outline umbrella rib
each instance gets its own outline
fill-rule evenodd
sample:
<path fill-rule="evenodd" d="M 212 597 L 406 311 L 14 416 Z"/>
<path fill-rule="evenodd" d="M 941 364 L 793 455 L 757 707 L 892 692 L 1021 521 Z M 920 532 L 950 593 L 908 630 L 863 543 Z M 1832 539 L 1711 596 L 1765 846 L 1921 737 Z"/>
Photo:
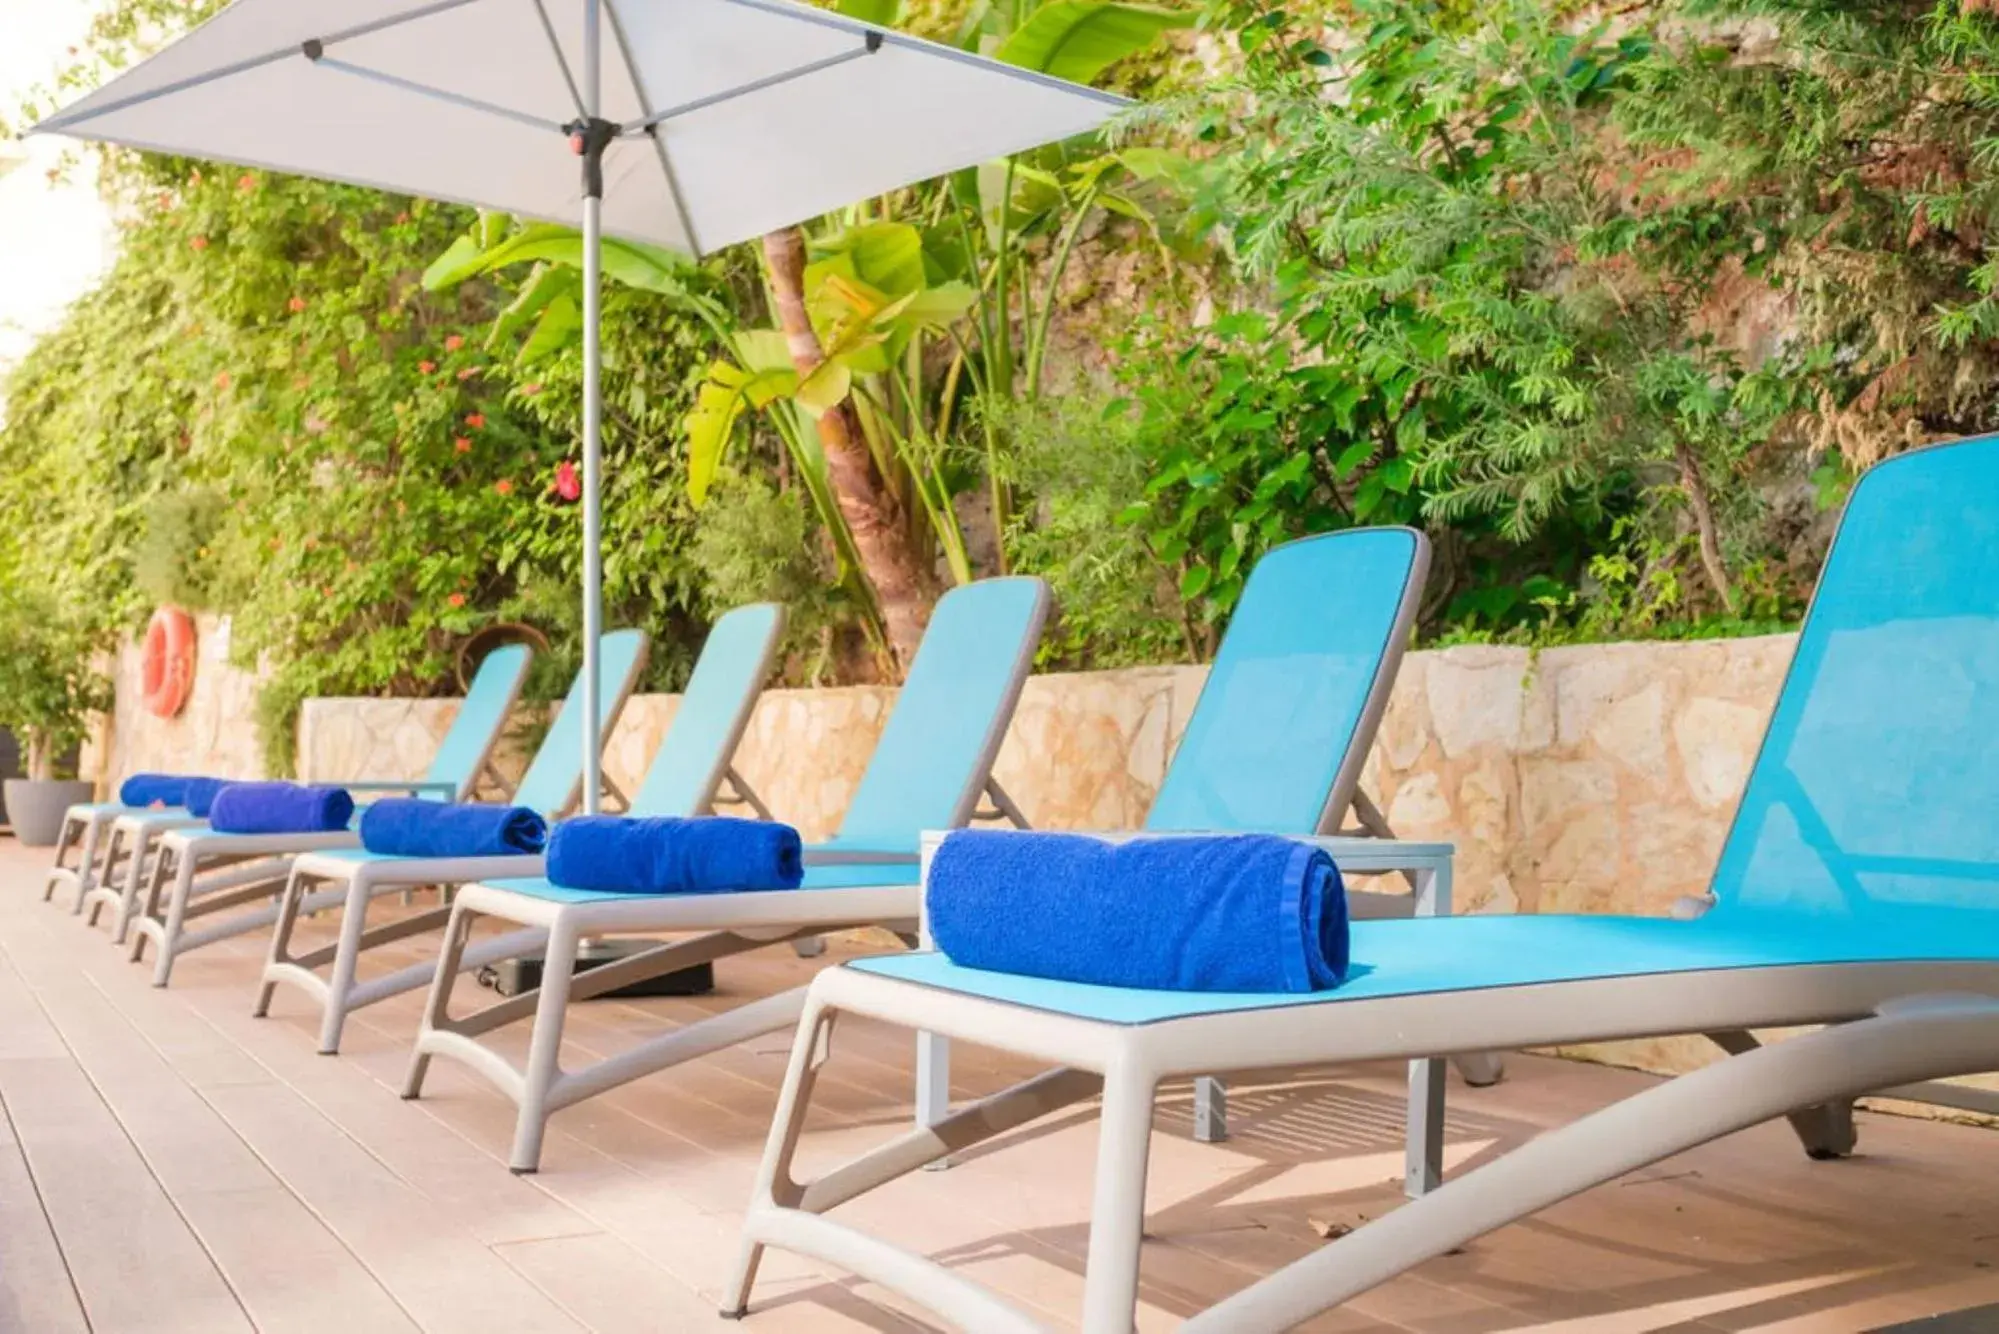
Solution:
<path fill-rule="evenodd" d="M 688 249 L 698 257 L 702 253 L 702 248 L 674 168 L 666 138 L 648 131 L 666 185 L 668 196 L 687 241 Z M 616 3 L 610 3 L 605 10 L 612 34 L 642 112 L 650 115 L 651 101 L 641 69 L 633 58 L 623 30 Z"/>
<path fill-rule="evenodd" d="M 761 78 L 739 86 L 689 101 L 654 113 L 620 127 L 621 134 L 649 131 L 668 120 L 785 83 L 874 53 L 881 45 L 879 35 L 871 32 L 869 41 L 865 45 Z"/>
<path fill-rule="evenodd" d="M 534 6 L 549 44 L 550 49 L 571 95 L 579 118 L 587 118 L 589 114 L 586 108 L 578 85 L 570 68 L 543 0 L 534 0 Z"/>
<path fill-rule="evenodd" d="M 1017 79 L 1121 108 L 1134 105 L 1131 99 L 1052 76 L 1043 72 L 997 61 L 949 46 L 916 38 L 892 29 L 878 29 L 833 13 L 777 0 L 725 0 L 730 3 L 783 18 L 830 28 L 859 36 L 872 35 L 885 44 L 963 64 L 983 71 Z"/>
<path fill-rule="evenodd" d="M 304 43 L 299 43 L 238 61 L 95 107 L 49 118 L 32 127 L 32 132 L 60 132 L 73 125 L 249 71 L 304 52 Z M 336 31 L 315 41 L 322 47 L 373 33 L 473 3 L 478 0 L 436 0 L 419 8 Z"/>
<path fill-rule="evenodd" d="M 559 123 L 513 109 L 430 86 L 387 73 L 322 55 L 311 63 L 317 66 L 360 77 L 448 104 L 559 134 L 565 133 L 565 127 Z"/>

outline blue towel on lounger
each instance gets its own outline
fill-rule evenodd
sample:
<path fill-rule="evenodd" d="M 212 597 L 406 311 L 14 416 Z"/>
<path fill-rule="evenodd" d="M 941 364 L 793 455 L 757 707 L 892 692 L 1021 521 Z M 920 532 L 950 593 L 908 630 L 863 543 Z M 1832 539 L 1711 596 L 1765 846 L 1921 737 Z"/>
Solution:
<path fill-rule="evenodd" d="M 169 807 L 183 805 L 189 777 L 178 775 L 142 772 L 129 776 L 119 787 L 119 800 L 122 805 L 140 808 L 151 807 L 156 805 Z"/>
<path fill-rule="evenodd" d="M 236 782 L 226 784 L 213 800 L 208 819 L 215 832 L 239 834 L 282 834 L 328 832 L 346 829 L 354 815 L 354 801 L 346 789 L 324 786 L 304 786 L 286 782 Z"/>
<path fill-rule="evenodd" d="M 1342 880 L 1330 857 L 1317 847 L 1270 835 L 1145 838 L 1117 844 L 1081 835 L 962 830 L 948 835 L 932 859 L 926 897 L 926 923 L 939 949 L 956 964 L 979 969 L 1101 985 L 1177 991 L 1302 993 L 1337 986 L 1348 967 L 1348 915 Z"/>
<path fill-rule="evenodd" d="M 796 829 L 779 823 L 716 817 L 690 819 L 598 816 L 574 818 L 557 824 L 549 836 L 546 872 L 551 882 L 561 887 L 591 891 L 651 894 L 780 890 L 797 889 L 803 878 L 802 842 Z"/>
<path fill-rule="evenodd" d="M 526 807 L 450 803 L 408 798 L 391 798 L 373 802 L 362 814 L 358 827 L 364 848 L 373 853 L 412 858 L 449 858 L 530 855 L 542 852 L 547 836 L 547 823 L 540 814 Z"/>
<path fill-rule="evenodd" d="M 228 780 L 198 777 L 186 780 L 183 792 L 183 803 L 191 816 L 204 819 L 210 816 L 213 804 L 221 789 L 228 784 Z"/>

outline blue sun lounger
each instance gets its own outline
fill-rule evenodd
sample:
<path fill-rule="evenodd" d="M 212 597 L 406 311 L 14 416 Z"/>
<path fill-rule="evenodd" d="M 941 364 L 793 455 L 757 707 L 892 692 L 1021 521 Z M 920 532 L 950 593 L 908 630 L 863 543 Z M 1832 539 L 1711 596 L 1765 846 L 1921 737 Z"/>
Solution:
<path fill-rule="evenodd" d="M 148 940 L 158 947 L 152 983 L 167 986 L 177 957 L 196 948 L 271 925 L 280 911 L 275 902 L 297 856 L 359 846 L 359 835 L 351 829 L 323 833 L 243 834 L 217 832 L 204 825 L 171 829 L 161 834 L 142 900 L 131 917 L 131 960 L 141 960 Z M 580 671 L 514 794 L 513 801 L 550 815 L 573 806 L 581 798 L 583 745 L 573 721 L 585 681 Z M 643 630 L 623 629 L 603 634 L 599 658 L 600 746 L 613 728 L 643 668 L 649 643 Z M 310 912 L 332 905 L 342 896 L 329 893 L 304 905 Z M 189 925 L 238 908 L 248 908 L 193 930 Z"/>
<path fill-rule="evenodd" d="M 286 883 L 254 1014 L 267 1014 L 278 984 L 298 988 L 322 1007 L 319 1052 L 337 1053 L 346 1016 L 354 1010 L 426 985 L 433 967 L 424 963 L 357 981 L 359 956 L 369 949 L 445 926 L 449 907 L 404 916 L 369 931 L 364 920 L 371 900 L 384 893 L 420 886 L 448 887 L 499 876 L 535 876 L 543 871 L 543 857 L 534 855 L 447 858 L 387 856 L 351 847 L 299 856 Z M 715 622 L 668 730 L 628 808 L 635 816 L 686 816 L 710 813 L 716 804 L 746 804 L 766 815 L 760 802 L 730 764 L 770 672 L 783 634 L 784 608 L 774 603 L 759 603 L 735 609 Z M 325 899 L 327 885 L 343 886 L 340 933 L 335 944 L 296 954 L 292 947 L 293 932 L 309 892 Z M 524 787 L 516 802 L 553 816 L 567 805 L 566 793 L 555 791 L 552 763 L 549 783 Z M 521 952 L 521 941 L 503 938 L 476 943 L 461 960 L 467 969 Z"/>
<path fill-rule="evenodd" d="M 929 1163 L 1094 1095 L 1103 1098 L 1082 1307 L 1084 1334 L 1130 1334 L 1138 1296 L 1146 1170 L 1154 1097 L 1161 1080 L 1221 1070 L 1295 1067 L 1690 1033 L 1710 1035 L 1729 1056 L 1532 1141 L 1255 1283 L 1185 1323 L 1196 1334 L 1259 1334 L 1286 1329 L 1482 1234 L 1626 1173 L 1739 1129 L 1786 1115 L 1815 1157 L 1851 1150 L 1850 1100 L 1865 1093 L 1934 1094 L 1932 1080 L 1999 1069 L 1999 629 L 1999 436 L 1901 455 L 1866 474 L 1853 493 L 1707 897 L 1675 917 L 1527 915 L 1356 922 L 1349 982 L 1316 996 L 1203 995 L 1081 986 L 960 968 L 934 952 L 879 958 L 826 970 L 811 985 L 725 1304 L 741 1315 L 766 1245 L 812 1256 L 898 1292 L 968 1330 L 1039 1331 L 1038 1319 L 962 1274 L 824 1215 L 830 1208 Z M 851 1012 L 1045 1060 L 1053 1069 L 806 1183 L 792 1178 L 800 1127 L 838 1015 Z M 1813 1025 L 1822 1031 L 1761 1047 L 1749 1030 Z"/>
<path fill-rule="evenodd" d="M 794 891 L 667 896 L 569 891 L 542 879 L 511 879 L 466 885 L 456 897 L 405 1088 L 405 1097 L 418 1097 L 432 1056 L 459 1060 L 495 1084 L 520 1107 L 510 1165 L 521 1173 L 537 1169 L 546 1120 L 555 1111 L 623 1083 L 758 1035 L 790 1028 L 803 1001 L 803 988 L 693 1022 L 579 1071 L 562 1071 L 557 1062 L 567 1005 L 649 978 L 752 950 L 871 923 L 913 934 L 919 913 L 918 842 L 922 829 L 960 827 L 976 817 L 982 795 L 992 799 L 994 814 L 1025 823 L 990 773 L 1038 646 L 1050 599 L 1041 579 L 993 578 L 954 589 L 939 600 L 908 676 L 835 837 L 806 850 L 805 887 Z M 449 1016 L 449 1003 L 474 923 L 483 916 L 513 923 L 522 949 L 545 948 L 542 986 L 460 1019 Z M 574 961 L 582 938 L 658 932 L 702 932 L 578 974 Z M 526 1066 L 519 1069 L 479 1038 L 495 1028 L 530 1016 L 534 1017 Z"/>
<path fill-rule="evenodd" d="M 74 805 L 67 812 L 45 891 L 45 901 L 64 885 L 74 889 L 73 913 L 88 911 L 91 926 L 107 907 L 113 914 L 113 941 L 123 944 L 157 838 L 171 830 L 198 827 L 205 821 L 182 808 L 134 808 L 115 801 Z M 457 714 L 441 740 L 423 777 L 412 781 L 363 781 L 344 784 L 353 792 L 402 793 L 466 801 L 482 779 L 506 785 L 491 768 L 492 757 L 524 685 L 532 654 L 526 645 L 512 644 L 493 649 L 481 662 Z M 63 858 L 70 846 L 80 849 L 75 867 L 64 867 Z"/>

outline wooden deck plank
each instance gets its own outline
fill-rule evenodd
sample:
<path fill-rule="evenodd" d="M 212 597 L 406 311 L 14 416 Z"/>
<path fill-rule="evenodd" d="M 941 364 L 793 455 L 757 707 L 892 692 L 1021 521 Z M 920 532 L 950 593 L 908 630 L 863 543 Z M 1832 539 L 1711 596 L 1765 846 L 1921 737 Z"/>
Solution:
<path fill-rule="evenodd" d="M 16 1140 L 10 1119 L 0 1106 L 0 1330 L 44 1334 L 88 1334 L 88 1323 L 38 1190 Z M 0 1008 L 0 1024 L 7 1023 L 8 1011 Z"/>
<path fill-rule="evenodd" d="M 222 1334 L 254 1328 L 213 1260 L 75 1061 L 66 1059 L 0 1061 L 0 1091 L 92 1328 L 98 1331 L 144 1331 L 149 1334 Z"/>

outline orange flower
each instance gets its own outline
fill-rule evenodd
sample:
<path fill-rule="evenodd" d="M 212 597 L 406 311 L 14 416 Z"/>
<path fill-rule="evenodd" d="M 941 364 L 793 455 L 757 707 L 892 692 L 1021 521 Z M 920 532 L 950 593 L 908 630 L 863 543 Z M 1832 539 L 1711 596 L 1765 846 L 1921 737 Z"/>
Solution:
<path fill-rule="evenodd" d="M 427 376 L 435 371 L 435 363 L 429 360 L 424 360 L 419 362 L 419 369 L 420 373 Z"/>
<path fill-rule="evenodd" d="M 455 438 L 454 443 L 455 452 L 460 453 L 466 453 L 470 451 L 472 447 L 471 441 L 465 437 L 461 436 Z"/>
<path fill-rule="evenodd" d="M 239 190 L 246 192 L 253 191 L 257 185 L 257 181 L 253 174 L 246 173 L 240 177 L 237 183 Z"/>
<path fill-rule="evenodd" d="M 299 313 L 304 311 L 308 305 L 302 297 L 295 296 L 289 300 L 288 305 L 289 310 L 294 313 Z"/>
<path fill-rule="evenodd" d="M 511 495 L 514 489 L 512 481 L 507 479 L 501 479 L 494 484 L 494 489 L 497 494 L 503 497 Z"/>
<path fill-rule="evenodd" d="M 394 222 L 398 225 L 406 225 L 410 220 L 410 214 L 406 211 L 397 213 Z"/>
<path fill-rule="evenodd" d="M 447 351 L 458 351 L 463 345 L 463 339 L 461 335 L 454 334 L 447 337 L 444 342 L 444 346 Z"/>
<path fill-rule="evenodd" d="M 482 413 L 475 412 L 467 416 L 465 420 L 467 425 L 474 429 L 482 428 L 486 424 L 486 420 Z"/>
<path fill-rule="evenodd" d="M 209 239 L 204 235 L 196 235 L 189 240 L 190 247 L 197 252 L 204 251 L 209 247 Z"/>
<path fill-rule="evenodd" d="M 465 596 L 461 593 L 454 592 L 448 596 L 447 601 L 450 606 L 454 608 L 462 608 L 465 604 Z"/>
<path fill-rule="evenodd" d="M 218 389 L 226 390 L 230 387 L 231 381 L 230 372 L 223 371 L 218 373 L 215 379 L 215 384 Z"/>

